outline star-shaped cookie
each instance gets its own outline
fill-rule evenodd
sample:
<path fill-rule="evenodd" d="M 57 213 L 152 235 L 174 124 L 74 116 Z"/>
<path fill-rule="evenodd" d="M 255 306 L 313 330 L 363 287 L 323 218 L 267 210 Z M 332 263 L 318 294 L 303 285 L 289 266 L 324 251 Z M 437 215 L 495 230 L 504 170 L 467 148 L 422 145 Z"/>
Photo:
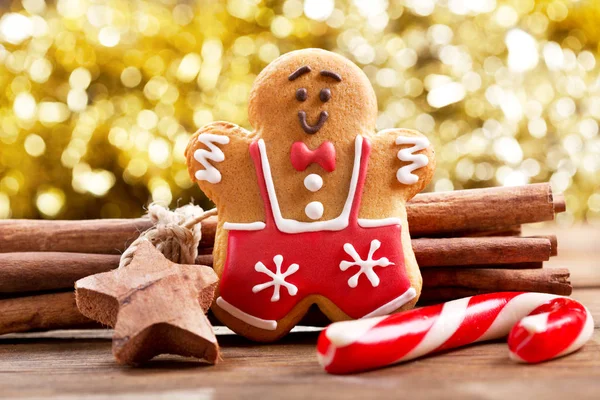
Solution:
<path fill-rule="evenodd" d="M 149 242 L 143 241 L 134 252 L 132 261 L 127 267 L 86 277 L 75 283 L 77 306 L 83 315 L 115 328 L 112 345 L 113 353 L 118 363 L 125 364 L 138 364 L 161 354 L 173 354 L 197 357 L 214 364 L 219 358 L 219 348 L 214 332 L 205 314 L 212 302 L 218 279 L 212 268 L 198 265 L 182 265 L 171 262 Z"/>

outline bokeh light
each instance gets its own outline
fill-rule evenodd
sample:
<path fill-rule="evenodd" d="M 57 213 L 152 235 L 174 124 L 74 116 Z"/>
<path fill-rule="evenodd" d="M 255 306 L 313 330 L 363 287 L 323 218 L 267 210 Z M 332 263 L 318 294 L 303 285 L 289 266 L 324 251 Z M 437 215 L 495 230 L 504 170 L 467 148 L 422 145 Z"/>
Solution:
<path fill-rule="evenodd" d="M 278 1 L 242 0 L 183 2 L 172 0 L 127 2 L 78 0 L 24 0 L 3 6 L 0 21 L 0 193 L 0 218 L 95 218 L 140 216 L 149 200 L 176 206 L 194 199 L 203 206 L 210 205 L 188 178 L 183 153 L 190 135 L 200 126 L 215 120 L 227 120 L 248 128 L 247 99 L 253 80 L 265 65 L 280 55 L 298 48 L 319 47 L 339 52 L 358 64 L 373 83 L 379 102 L 378 128 L 403 127 L 418 129 L 427 134 L 437 149 L 438 169 L 429 190 L 435 191 L 550 181 L 555 189 L 567 194 L 568 212 L 560 215 L 561 222 L 600 221 L 600 64 L 600 3 L 589 0 L 359 0 L 292 0 Z"/>

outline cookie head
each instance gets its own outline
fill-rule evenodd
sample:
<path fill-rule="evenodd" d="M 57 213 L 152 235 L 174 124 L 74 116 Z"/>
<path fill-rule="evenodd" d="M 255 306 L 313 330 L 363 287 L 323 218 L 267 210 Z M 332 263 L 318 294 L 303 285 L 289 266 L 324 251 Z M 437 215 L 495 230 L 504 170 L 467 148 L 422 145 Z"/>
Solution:
<path fill-rule="evenodd" d="M 289 53 L 274 61 L 262 71 L 256 80 L 250 96 L 249 113 L 250 123 L 260 132 L 265 140 L 280 139 L 285 136 L 294 141 L 317 141 L 343 139 L 347 136 L 351 139 L 358 134 L 374 131 L 377 114 L 377 102 L 372 86 L 360 68 L 342 56 L 321 49 L 307 49 Z"/>

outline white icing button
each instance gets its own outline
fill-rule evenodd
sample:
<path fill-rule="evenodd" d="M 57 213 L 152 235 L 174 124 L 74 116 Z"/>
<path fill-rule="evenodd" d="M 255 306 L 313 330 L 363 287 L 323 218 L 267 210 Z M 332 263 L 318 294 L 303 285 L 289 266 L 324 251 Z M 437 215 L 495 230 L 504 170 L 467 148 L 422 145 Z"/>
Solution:
<path fill-rule="evenodd" d="M 323 181 L 322 177 L 316 174 L 309 174 L 304 180 L 304 185 L 309 191 L 314 192 L 315 192 L 321 189 L 323 185 Z"/>
<path fill-rule="evenodd" d="M 310 218 L 314 220 L 320 219 L 322 217 L 324 210 L 323 204 L 321 202 L 316 201 L 309 203 L 305 208 L 305 214 Z"/>

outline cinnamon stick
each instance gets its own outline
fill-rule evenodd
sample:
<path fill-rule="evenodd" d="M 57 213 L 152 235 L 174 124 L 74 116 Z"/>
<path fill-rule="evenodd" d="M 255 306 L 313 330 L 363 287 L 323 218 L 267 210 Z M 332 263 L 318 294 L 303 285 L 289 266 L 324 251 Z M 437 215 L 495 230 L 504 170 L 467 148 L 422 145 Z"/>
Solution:
<path fill-rule="evenodd" d="M 551 241 L 547 238 L 491 237 L 476 238 L 413 239 L 412 243 L 418 263 L 422 268 L 446 266 L 478 266 L 491 264 L 501 268 L 523 268 L 534 263 L 541 268 L 540 262 L 548 259 L 551 252 Z M 24 252 L 20 253 L 0 253 L 0 293 L 35 292 L 39 291 L 72 288 L 75 281 L 84 277 L 116 268 L 119 263 L 119 255 L 49 252 Z M 212 254 L 200 254 L 196 260 L 196 264 L 213 266 Z"/>
<path fill-rule="evenodd" d="M 503 264 L 545 261 L 549 259 L 552 251 L 551 241 L 546 238 L 500 237 L 478 237 L 474 238 L 468 237 L 462 238 L 433 239 L 429 238 L 415 239 L 412 244 L 419 267 L 488 264 Z"/>
<path fill-rule="evenodd" d="M 569 281 L 568 269 L 507 270 L 497 269 L 464 269 L 448 268 L 423 271 L 424 282 L 419 304 L 445 301 L 473 295 L 501 291 L 532 291 L 563 295 L 569 295 L 572 290 Z M 58 329 L 68 329 L 82 326 L 91 322 L 80 314 L 76 307 L 74 292 L 70 291 L 0 300 L 0 334 L 35 330 Z M 303 324 L 321 326 L 327 321 L 314 306 L 303 319 Z M 210 321 L 215 321 L 214 317 L 209 314 Z"/>
<path fill-rule="evenodd" d="M 408 218 L 411 234 L 423 236 L 445 232 L 458 232 L 500 229 L 507 227 L 528 223 L 553 220 L 556 213 L 565 211 L 564 196 L 554 196 L 549 183 L 541 183 L 515 187 L 499 187 L 435 193 L 419 194 L 412 199 L 408 206 Z"/>
<path fill-rule="evenodd" d="M 70 292 L 46 294 L 0 300 L 0 334 L 38 330 L 46 330 L 81 327 L 94 323 L 82 315 L 77 309 L 75 301 L 74 292 Z"/>
<path fill-rule="evenodd" d="M 550 268 L 530 270 L 481 269 L 438 268 L 434 270 L 426 270 L 422 271 L 423 281 L 423 290 L 432 289 L 452 287 L 492 291 L 529 291 L 551 293 L 562 295 L 570 295 L 572 290 L 569 279 L 569 270 L 565 268 Z"/>
<path fill-rule="evenodd" d="M 443 235 L 449 236 L 476 235 L 479 231 L 488 236 L 490 232 L 504 232 L 513 230 L 521 224 L 552 220 L 555 213 L 564 211 L 564 197 L 553 195 L 548 183 L 513 187 L 500 187 L 485 189 L 477 189 L 448 192 L 419 194 L 407 204 L 408 219 L 411 235 L 417 237 Z M 143 231 L 151 227 L 150 219 L 117 219 L 74 221 L 14 220 L 0 220 L 0 253 L 36 251 L 74 252 L 81 253 L 120 254 Z M 216 218 L 210 218 L 203 222 L 201 247 L 212 247 L 217 223 Z"/>

